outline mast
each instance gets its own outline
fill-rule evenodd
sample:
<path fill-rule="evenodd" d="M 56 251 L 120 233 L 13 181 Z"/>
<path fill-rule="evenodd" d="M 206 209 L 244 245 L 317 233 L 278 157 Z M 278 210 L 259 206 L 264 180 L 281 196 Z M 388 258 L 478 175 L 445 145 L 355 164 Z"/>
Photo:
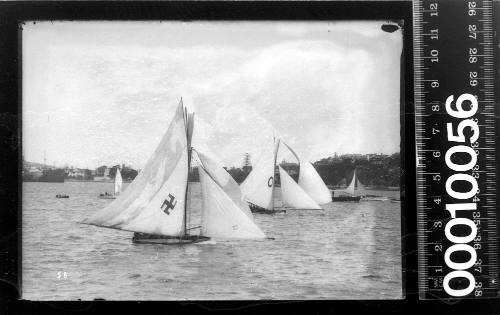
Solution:
<path fill-rule="evenodd" d="M 356 173 L 356 166 L 354 169 L 353 176 L 354 186 L 354 190 L 355 192 L 358 188 Z"/>
<path fill-rule="evenodd" d="M 191 163 L 192 151 L 191 142 L 194 125 L 194 113 L 188 114 L 186 108 L 184 108 L 185 112 L 186 126 L 186 130 L 188 157 L 188 177 L 186 183 L 186 187 L 184 201 L 184 215 L 183 226 L 184 236 L 188 235 L 187 234 L 187 216 L 188 214 L 187 209 L 188 199 L 189 177 L 189 172 L 191 168 Z M 182 103 L 182 97 L 181 100 Z"/>
<path fill-rule="evenodd" d="M 296 159 L 298 163 L 298 172 L 300 178 L 301 161 L 301 160 L 298 155 L 287 143 L 283 142 L 284 144 L 294 156 Z"/>
<path fill-rule="evenodd" d="M 271 196 L 272 205 L 272 209 L 270 210 L 274 210 L 274 199 L 275 181 L 275 171 L 277 158 L 277 154 L 279 149 L 280 139 L 278 139 L 275 150 L 274 154 L 273 173 L 273 186 Z M 276 139 L 274 137 L 275 141 L 276 143 Z"/>
<path fill-rule="evenodd" d="M 187 206 L 188 198 L 189 178 L 189 173 L 191 161 L 191 158 L 192 148 L 189 143 L 188 146 L 188 178 L 186 182 L 186 187 L 184 199 L 184 219 L 183 226 L 184 236 L 188 235 L 187 234 Z"/>
<path fill-rule="evenodd" d="M 189 181 L 190 159 L 191 147 L 189 139 L 189 121 L 188 117 L 187 110 L 183 105 L 186 130 L 187 145 L 188 163 L 187 167 L 188 169 L 188 173 L 186 182 L 186 186 L 184 200 L 184 206 L 183 227 L 183 235 L 186 236 L 187 234 L 187 209 L 188 193 Z M 183 104 L 182 96 L 180 102 Z"/>

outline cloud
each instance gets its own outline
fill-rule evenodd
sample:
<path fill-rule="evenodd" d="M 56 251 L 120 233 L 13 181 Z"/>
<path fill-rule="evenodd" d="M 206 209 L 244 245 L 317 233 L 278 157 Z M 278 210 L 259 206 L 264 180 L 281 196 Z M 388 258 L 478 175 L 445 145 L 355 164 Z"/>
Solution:
<path fill-rule="evenodd" d="M 42 37 L 40 30 L 23 37 L 30 42 L 25 46 L 25 99 L 23 127 L 24 133 L 23 151 L 27 160 L 39 161 L 46 150 L 48 159 L 83 166 L 125 162 L 140 167 L 144 164 L 165 131 L 181 96 L 188 107 L 196 112 L 195 141 L 197 146 L 216 153 L 226 165 L 240 165 L 245 151 L 256 157 L 274 133 L 280 135 L 305 158 L 314 160 L 340 152 L 378 152 L 391 153 L 399 150 L 399 60 L 401 52 L 401 34 L 380 32 L 372 23 L 343 24 L 333 23 L 325 25 L 336 34 L 325 38 L 323 25 L 284 22 L 277 26 L 272 23 L 210 25 L 210 39 L 206 40 L 207 32 L 197 24 L 176 24 L 172 26 L 177 32 L 164 32 L 170 42 L 153 44 L 149 39 L 157 26 L 134 28 L 128 24 L 123 34 L 112 22 L 109 31 L 104 27 L 102 37 L 91 27 L 75 28 L 71 34 L 82 34 L 76 44 L 68 36 L 58 40 L 56 35 L 62 33 L 48 30 Z M 260 36 L 253 45 L 239 33 L 251 34 L 252 30 Z M 349 43 L 340 39 L 338 35 L 348 31 L 352 35 Z M 283 29 L 294 30 L 298 36 L 283 36 Z M 43 36 L 51 38 L 43 45 Z M 48 115 L 51 122 L 44 122 Z"/>

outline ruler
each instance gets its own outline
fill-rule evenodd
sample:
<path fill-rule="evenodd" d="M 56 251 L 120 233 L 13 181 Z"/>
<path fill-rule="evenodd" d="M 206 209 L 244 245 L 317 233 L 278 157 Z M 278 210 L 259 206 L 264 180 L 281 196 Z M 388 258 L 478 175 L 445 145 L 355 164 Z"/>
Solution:
<path fill-rule="evenodd" d="M 419 290 L 419 299 L 498 298 L 497 192 L 495 121 L 493 29 L 493 9 L 491 0 L 414 0 L 414 22 L 415 127 L 416 131 L 418 264 Z"/>

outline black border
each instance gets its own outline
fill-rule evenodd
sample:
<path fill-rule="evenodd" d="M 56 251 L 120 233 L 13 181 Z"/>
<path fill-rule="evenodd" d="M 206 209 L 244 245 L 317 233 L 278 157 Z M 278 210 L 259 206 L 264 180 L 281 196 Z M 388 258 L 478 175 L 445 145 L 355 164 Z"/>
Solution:
<path fill-rule="evenodd" d="M 416 240 L 415 151 L 413 104 L 413 84 L 412 1 L 319 1 L 309 2 L 299 1 L 261 2 L 239 1 L 211 1 L 207 2 L 185 1 L 30 1 L 8 1 L 0 3 L 0 134 L 3 140 L 0 165 L 0 271 L 0 289 L 0 314 L 10 311 L 31 312 L 45 310 L 51 313 L 93 311 L 100 311 L 108 313 L 122 311 L 160 313 L 182 311 L 217 311 L 224 310 L 252 312 L 265 310 L 272 311 L 312 312 L 317 311 L 336 312 L 344 308 L 351 312 L 399 313 L 421 307 L 441 313 L 462 309 L 473 315 L 479 311 L 492 314 L 500 312 L 498 301 L 492 300 L 455 302 L 454 306 L 438 301 L 418 301 Z M 406 298 L 402 300 L 383 301 L 277 301 L 137 302 L 39 302 L 17 301 L 18 271 L 20 264 L 20 204 L 21 132 L 20 95 L 21 87 L 19 49 L 20 39 L 18 22 L 26 20 L 155 20 L 159 19 L 190 20 L 381 20 L 404 21 L 404 49 L 402 63 L 402 75 L 401 114 L 402 166 L 402 207 L 403 277 Z"/>
<path fill-rule="evenodd" d="M 20 54 L 21 34 L 19 22 L 30 20 L 154 20 L 160 19 L 173 20 L 368 20 L 397 21 L 404 25 L 404 50 L 402 58 L 401 113 L 405 113 L 401 118 L 401 152 L 411 151 L 414 146 L 412 109 L 413 105 L 413 66 L 411 33 L 412 25 L 411 2 L 348 2 L 248 2 L 244 1 L 232 2 L 110 2 L 94 1 L 95 2 L 8 2 L 0 4 L 1 12 L 0 37 L 7 34 L 5 57 L 0 62 L 10 66 L 6 72 L 7 78 L 2 83 L 10 82 L 8 90 L 7 101 L 7 111 L 18 117 L 17 126 L 10 131 L 18 130 L 18 143 L 21 143 L 21 70 Z M 413 284 L 417 282 L 415 276 L 416 266 L 412 265 L 414 252 L 411 248 L 416 241 L 414 230 L 415 222 L 407 219 L 402 221 L 403 249 L 403 269 L 411 272 L 403 272 L 403 282 L 406 286 L 405 294 L 414 295 L 417 291 Z M 191 302 L 182 304 L 229 309 L 233 305 L 239 308 L 248 305 L 264 305 L 263 301 L 247 302 Z M 413 170 L 412 159 L 406 159 L 406 154 L 402 161 L 402 191 L 412 191 L 413 172 L 406 171 Z M 403 219 L 409 217 L 406 212 L 411 210 L 408 204 L 414 204 L 408 194 L 402 198 Z M 20 271 L 20 251 L 14 250 L 14 238 L 20 246 L 19 232 L 11 238 L 11 254 L 17 252 L 19 259 L 16 264 Z M 16 168 L 9 168 L 18 170 L 16 179 L 19 192 L 23 184 L 19 181 L 20 167 L 19 162 Z M 21 145 L 13 149 L 18 161 L 22 160 Z M 21 226 L 20 202 L 17 202 L 18 210 L 17 222 Z M 21 273 L 19 273 L 17 287 L 20 288 Z M 21 197 L 16 192 L 12 192 L 15 196 L 13 201 Z M 286 305 L 303 304 L 299 302 L 290 302 Z M 10 219 L 15 222 L 15 214 Z M 283 305 L 282 300 L 276 303 Z"/>

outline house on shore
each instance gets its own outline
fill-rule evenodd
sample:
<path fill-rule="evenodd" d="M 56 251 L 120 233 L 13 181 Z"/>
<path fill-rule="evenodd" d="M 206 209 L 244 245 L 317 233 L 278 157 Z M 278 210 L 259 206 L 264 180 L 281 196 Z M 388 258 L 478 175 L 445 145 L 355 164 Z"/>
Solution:
<path fill-rule="evenodd" d="M 39 179 L 43 174 L 43 170 L 39 168 L 32 166 L 28 169 L 27 175 L 31 176 L 34 179 Z"/>
<path fill-rule="evenodd" d="M 111 168 L 110 168 L 105 165 L 99 167 L 95 170 L 94 181 L 109 181 L 111 180 L 110 173 Z"/>

